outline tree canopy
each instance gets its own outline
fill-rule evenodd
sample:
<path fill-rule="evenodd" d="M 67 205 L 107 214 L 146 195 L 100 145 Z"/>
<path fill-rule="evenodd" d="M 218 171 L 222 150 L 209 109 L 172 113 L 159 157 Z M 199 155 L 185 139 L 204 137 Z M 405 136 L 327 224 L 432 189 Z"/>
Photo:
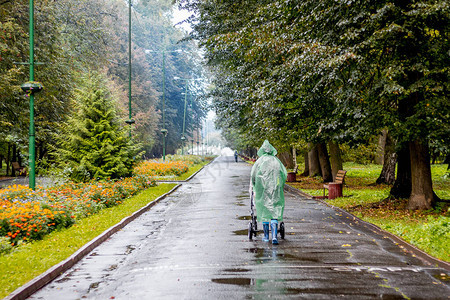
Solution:
<path fill-rule="evenodd" d="M 207 61 L 215 77 L 212 94 L 220 126 L 236 131 L 251 145 L 256 146 L 265 138 L 282 145 L 302 139 L 306 142 L 320 142 L 331 141 L 356 145 L 366 141 L 375 134 L 386 128 L 399 144 L 420 152 L 421 161 L 426 161 L 427 145 L 432 142 L 449 152 L 449 106 L 448 95 L 449 81 L 448 30 L 449 4 L 444 1 L 270 1 L 181 1 L 181 5 L 196 12 L 192 19 L 193 35 L 205 49 Z M 427 203 L 415 206 L 429 207 L 433 198 L 427 193 Z M 420 151 L 413 144 L 425 146 Z"/>
<path fill-rule="evenodd" d="M 133 126 L 133 137 L 141 141 L 146 157 L 161 154 L 160 133 L 161 125 L 163 84 L 162 50 L 166 52 L 165 65 L 166 126 L 170 128 L 167 146 L 172 152 L 181 145 L 181 136 L 184 111 L 184 83 L 174 81 L 172 77 L 193 78 L 205 77 L 194 42 L 183 41 L 186 33 L 172 24 L 172 1 L 149 0 L 145 1 L 95 0 L 63 0 L 58 1 L 35 1 L 35 61 L 43 64 L 36 65 L 35 80 L 43 84 L 44 90 L 35 97 L 35 115 L 37 155 L 38 160 L 48 156 L 48 149 L 57 144 L 51 132 L 58 132 L 71 113 L 71 101 L 77 97 L 75 90 L 82 88 L 79 84 L 88 84 L 78 79 L 92 72 L 99 72 L 107 75 L 108 87 L 119 103 L 117 117 L 122 118 L 121 126 L 127 126 L 124 121 L 128 114 L 128 3 L 132 4 L 132 47 L 131 56 L 132 72 L 131 77 L 132 87 L 131 98 L 132 118 L 137 122 Z M 6 157 L 11 144 L 17 148 L 22 156 L 26 157 L 29 116 L 28 100 L 19 86 L 28 80 L 28 66 L 22 63 L 27 62 L 29 54 L 28 25 L 28 0 L 4 1 L 0 5 L 0 90 L 2 97 L 0 104 L 0 156 Z M 190 94 L 197 98 L 190 107 L 191 114 L 186 123 L 189 133 L 200 123 L 205 114 L 205 101 L 200 98 L 201 90 L 190 89 Z"/>

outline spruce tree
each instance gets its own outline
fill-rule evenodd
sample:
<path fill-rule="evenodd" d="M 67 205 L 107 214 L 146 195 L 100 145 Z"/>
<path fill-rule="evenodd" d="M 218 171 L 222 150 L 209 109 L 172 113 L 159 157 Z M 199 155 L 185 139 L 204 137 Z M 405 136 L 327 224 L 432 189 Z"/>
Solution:
<path fill-rule="evenodd" d="M 77 181 L 86 181 L 92 179 L 100 179 L 125 177 L 131 175 L 134 162 L 133 158 L 137 153 L 137 149 L 128 138 L 126 129 L 122 127 L 116 112 L 115 100 L 107 88 L 106 82 L 100 74 L 90 74 L 81 79 L 79 88 L 75 92 L 73 112 L 67 124 L 64 136 L 60 138 L 61 144 L 58 151 L 61 164 L 68 168 L 70 177 Z"/>

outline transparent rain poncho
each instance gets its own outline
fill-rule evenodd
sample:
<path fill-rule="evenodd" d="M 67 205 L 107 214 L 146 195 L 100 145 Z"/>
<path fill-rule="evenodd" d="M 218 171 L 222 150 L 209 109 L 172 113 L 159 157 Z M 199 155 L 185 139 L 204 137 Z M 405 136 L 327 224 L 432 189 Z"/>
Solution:
<path fill-rule="evenodd" d="M 287 170 L 278 158 L 276 157 L 277 151 L 266 139 L 258 152 L 259 159 L 254 164 L 251 171 L 251 182 L 254 193 L 254 199 L 258 221 L 268 222 L 272 219 L 276 219 L 282 222 L 285 203 L 283 188 L 287 177 Z"/>

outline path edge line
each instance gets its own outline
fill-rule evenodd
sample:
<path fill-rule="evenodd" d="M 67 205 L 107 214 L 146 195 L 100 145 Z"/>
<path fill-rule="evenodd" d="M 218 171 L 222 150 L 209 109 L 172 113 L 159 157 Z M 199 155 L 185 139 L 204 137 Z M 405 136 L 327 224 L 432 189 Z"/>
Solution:
<path fill-rule="evenodd" d="M 450 263 L 444 261 L 434 257 L 404 240 L 396 235 L 390 232 L 386 231 L 382 229 L 376 225 L 363 220 L 343 209 L 333 205 L 321 199 L 316 199 L 312 196 L 285 183 L 285 189 L 290 192 L 307 198 L 311 200 L 317 201 L 326 205 L 343 214 L 347 217 L 351 218 L 358 221 L 364 226 L 376 233 L 386 236 L 399 245 L 400 245 L 411 254 L 418 258 L 425 263 L 429 265 L 436 266 L 450 271 Z"/>
<path fill-rule="evenodd" d="M 22 300 L 27 298 L 55 279 L 60 275 L 69 269 L 94 249 L 104 242 L 111 236 L 123 228 L 132 221 L 147 211 L 153 206 L 171 194 L 179 188 L 182 184 L 178 184 L 168 192 L 160 196 L 129 216 L 124 218 L 118 223 L 112 226 L 83 246 L 65 260 L 50 268 L 46 271 L 23 285 L 4 298 L 4 300 Z"/>

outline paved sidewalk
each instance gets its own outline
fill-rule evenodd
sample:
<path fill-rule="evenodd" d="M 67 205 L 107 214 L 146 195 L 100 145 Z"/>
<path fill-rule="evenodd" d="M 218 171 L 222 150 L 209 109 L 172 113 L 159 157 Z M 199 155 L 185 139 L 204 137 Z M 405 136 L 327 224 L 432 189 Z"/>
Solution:
<path fill-rule="evenodd" d="M 249 216 L 249 204 L 248 189 L 250 166 L 244 163 L 234 163 L 234 157 L 222 157 L 208 166 L 191 180 L 98 247 L 72 268 L 29 299 L 268 299 L 448 299 L 450 295 L 449 274 L 447 270 L 431 265 L 412 255 L 387 236 L 374 231 L 357 220 L 320 202 L 287 192 L 285 213 L 286 239 L 277 246 L 261 241 L 261 234 L 251 242 L 247 237 L 247 227 Z"/>

